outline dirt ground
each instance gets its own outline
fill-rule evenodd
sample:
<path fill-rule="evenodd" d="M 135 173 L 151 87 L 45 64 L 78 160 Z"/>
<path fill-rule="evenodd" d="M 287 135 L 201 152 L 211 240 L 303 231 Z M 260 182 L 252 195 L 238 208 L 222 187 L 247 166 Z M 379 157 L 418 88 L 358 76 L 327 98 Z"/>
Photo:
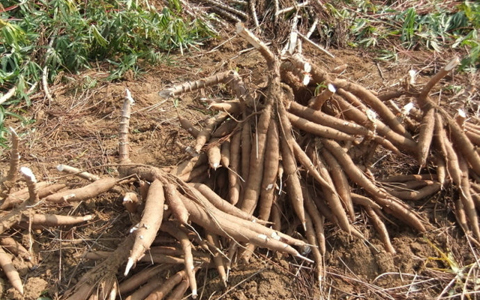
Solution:
<path fill-rule="evenodd" d="M 266 81 L 264 60 L 255 51 L 239 52 L 248 46 L 235 38 L 215 48 L 213 43 L 205 48 L 214 50 L 170 56 L 169 61 L 137 74 L 127 73 L 120 82 L 105 82 L 106 72 L 93 69 L 78 75 L 63 74 L 51 88 L 54 98 L 53 103 L 43 98 L 43 94 L 33 98 L 33 104 L 22 113 L 31 124 L 22 126 L 17 120 L 9 119 L 7 125 L 15 127 L 21 136 L 21 165 L 31 167 L 39 179 L 81 185 L 86 182 L 56 171 L 57 164 L 66 164 L 104 176 L 115 175 L 118 152 L 118 131 L 121 109 L 127 87 L 136 101 L 132 109 L 130 144 L 132 162 L 162 167 L 177 164 L 188 156 L 175 142 L 191 145 L 193 140 L 179 125 L 176 116 L 180 114 L 194 122 L 203 120 L 208 112 L 200 99 L 205 98 L 225 99 L 230 96 L 221 86 L 183 95 L 174 100 L 164 100 L 157 95 L 159 91 L 173 84 L 202 78 L 229 69 L 237 69 L 246 81 L 261 86 Z M 397 255 L 384 253 L 382 244 L 362 213 L 357 213 L 355 226 L 367 237 L 365 241 L 349 237 L 331 224 L 327 224 L 327 256 L 325 260 L 326 276 L 321 284 L 315 281 L 312 266 L 286 257 L 281 257 L 260 249 L 254 262 L 248 265 L 238 265 L 231 271 L 229 286 L 225 289 L 214 270 L 198 274 L 200 299 L 264 300 L 283 299 L 435 299 L 443 291 L 445 296 L 456 294 L 463 288 L 468 277 L 477 275 L 472 265 L 475 261 L 471 247 L 455 223 L 450 200 L 454 195 L 448 190 L 413 204 L 437 228 L 421 236 L 400 223 L 387 223 Z M 14 262 L 21 275 L 26 292 L 23 298 L 12 288 L 4 275 L 0 275 L 2 282 L 1 299 L 57 299 L 96 263 L 83 258 L 86 252 L 93 250 L 114 250 L 133 225 L 131 218 L 122 205 L 118 194 L 107 193 L 93 200 L 72 205 L 58 205 L 42 208 L 43 212 L 94 216 L 92 221 L 76 227 L 35 229 L 30 236 L 28 229 L 19 228 L 9 232 L 16 240 L 32 247 L 35 257 L 32 262 L 26 262 L 16 257 Z M 308 45 L 303 53 L 314 62 L 330 70 L 347 62 L 348 66 L 342 76 L 363 84 L 366 88 L 380 92 L 394 89 L 412 68 L 420 72 L 419 81 L 427 80 L 449 57 L 439 57 L 430 52 L 401 52 L 398 60 L 385 62 L 376 60 L 376 54 L 355 50 L 329 50 L 336 56 L 333 60 Z M 381 175 L 411 172 L 407 158 L 403 161 L 394 161 L 380 154 L 376 171 Z M 466 77 L 456 75 L 446 78 L 453 86 L 467 87 Z M 1 157 L 1 169 L 7 170 L 10 151 L 5 150 Z"/>

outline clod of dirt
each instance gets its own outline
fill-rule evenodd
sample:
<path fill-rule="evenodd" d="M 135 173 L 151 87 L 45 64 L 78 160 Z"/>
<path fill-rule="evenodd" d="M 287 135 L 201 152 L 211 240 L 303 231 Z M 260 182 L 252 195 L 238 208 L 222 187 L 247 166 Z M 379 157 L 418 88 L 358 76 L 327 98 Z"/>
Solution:
<path fill-rule="evenodd" d="M 44 280 L 38 277 L 30 277 L 24 285 L 25 294 L 21 295 L 18 291 L 11 287 L 7 292 L 6 297 L 1 299 L 24 300 L 35 300 L 39 298 L 47 288 L 48 283 Z M 0 297 L 2 294 L 0 292 Z"/>

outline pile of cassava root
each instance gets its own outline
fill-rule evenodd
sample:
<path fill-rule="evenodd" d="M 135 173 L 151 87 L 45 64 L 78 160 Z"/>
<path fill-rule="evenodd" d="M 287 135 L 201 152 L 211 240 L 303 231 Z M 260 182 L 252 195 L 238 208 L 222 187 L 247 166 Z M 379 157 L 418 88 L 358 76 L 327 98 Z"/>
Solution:
<path fill-rule="evenodd" d="M 195 138 L 195 146 L 186 148 L 193 157 L 176 166 L 161 168 L 136 164 L 129 159 L 128 142 L 131 97 L 128 90 L 121 117 L 119 178 L 101 178 L 61 165 L 62 170 L 89 179 L 92 183 L 82 188 L 69 189 L 62 185 L 41 185 L 29 170 L 21 169 L 28 186 L 21 196 L 8 193 L 18 171 L 18 138 L 14 138 L 11 170 L 2 182 L 2 208 L 7 211 L 2 214 L 0 224 L 3 232 L 22 222 L 34 227 L 34 207 L 46 203 L 86 201 L 123 184 L 134 185 L 137 190 L 124 195 L 124 205 L 139 221 L 114 253 L 92 252 L 85 257 L 102 261 L 87 273 L 64 295 L 64 299 L 182 299 L 189 288 L 192 299 L 197 297 L 196 272 L 203 268 L 215 267 L 226 286 L 230 269 L 235 263 L 249 261 L 257 246 L 284 253 L 313 264 L 320 284 L 324 275 L 322 263 L 325 252 L 324 219 L 328 220 L 355 238 L 366 239 L 353 225 L 358 211 L 364 210 L 383 243 L 386 252 L 395 253 L 384 222 L 386 218 L 403 223 L 422 233 L 433 226 L 410 205 L 416 200 L 428 198 L 449 185 L 460 191 L 454 203 L 456 218 L 467 236 L 476 243 L 480 237 L 477 211 L 480 207 L 479 191 L 480 157 L 475 147 L 480 144 L 480 128 L 461 117 L 454 118 L 429 97 L 432 88 L 459 63 L 455 58 L 421 88 L 406 85 L 403 90 L 380 95 L 312 64 L 299 54 L 280 58 L 241 24 L 237 24 L 237 33 L 255 47 L 267 62 L 267 85 L 263 90 L 251 91 L 236 71 L 228 71 L 197 81 L 184 83 L 159 92 L 161 97 L 171 97 L 217 84 L 227 84 L 235 100 L 210 103 L 208 108 L 219 111 L 208 119 L 202 129 L 179 116 L 181 126 Z M 381 151 L 395 155 L 410 155 L 418 161 L 418 167 L 436 168 L 436 173 L 401 175 L 378 179 L 369 170 L 376 153 Z M 0 251 L 0 263 L 15 288 L 22 292 L 22 281 Z M 398 108 L 401 96 L 415 99 L 416 106 L 407 110 Z M 123 274 L 121 281 L 116 278 L 119 271 Z M 293 238 L 293 231 L 301 234 Z M 164 276 L 168 268 L 170 277 Z"/>

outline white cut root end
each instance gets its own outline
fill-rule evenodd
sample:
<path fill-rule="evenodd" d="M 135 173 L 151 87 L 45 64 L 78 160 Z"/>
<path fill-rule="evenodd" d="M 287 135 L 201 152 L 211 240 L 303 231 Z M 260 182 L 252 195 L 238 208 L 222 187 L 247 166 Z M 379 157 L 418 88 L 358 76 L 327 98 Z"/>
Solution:
<path fill-rule="evenodd" d="M 30 168 L 26 167 L 21 167 L 20 170 L 21 173 L 25 176 L 29 178 L 32 182 L 36 183 L 37 181 L 35 177 L 35 176 Z"/>

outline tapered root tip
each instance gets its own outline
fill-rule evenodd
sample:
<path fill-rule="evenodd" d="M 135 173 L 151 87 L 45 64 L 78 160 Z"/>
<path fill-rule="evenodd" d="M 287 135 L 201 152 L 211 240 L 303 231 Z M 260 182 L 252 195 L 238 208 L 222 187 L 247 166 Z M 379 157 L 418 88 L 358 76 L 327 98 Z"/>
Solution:
<path fill-rule="evenodd" d="M 24 292 L 23 285 L 21 285 L 17 287 L 16 288 L 21 295 L 24 295 Z"/>
<path fill-rule="evenodd" d="M 134 263 L 133 259 L 130 257 L 129 256 L 126 267 L 124 274 L 124 276 L 127 276 Z"/>
<path fill-rule="evenodd" d="M 222 276 L 221 278 L 225 288 L 226 287 L 229 286 L 227 284 L 228 280 L 227 276 Z"/>

